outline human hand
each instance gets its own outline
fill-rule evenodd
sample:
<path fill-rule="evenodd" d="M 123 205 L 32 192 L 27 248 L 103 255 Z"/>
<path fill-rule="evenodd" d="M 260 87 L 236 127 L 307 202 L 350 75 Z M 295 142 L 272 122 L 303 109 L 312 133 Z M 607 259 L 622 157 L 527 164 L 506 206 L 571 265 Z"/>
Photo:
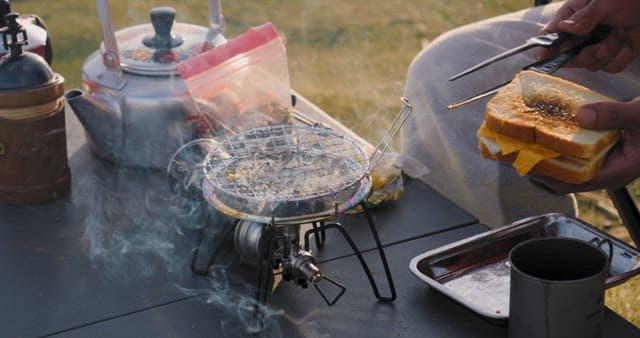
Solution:
<path fill-rule="evenodd" d="M 640 96 L 629 102 L 601 102 L 583 105 L 579 110 L 577 115 L 579 123 L 582 127 L 594 129 L 622 129 L 621 138 L 608 154 L 603 165 L 594 178 L 590 181 L 577 185 L 560 182 L 548 177 L 538 176 L 532 176 L 531 180 L 559 193 L 567 193 L 589 191 L 600 189 L 609 189 L 622 188 L 640 176 Z"/>
<path fill-rule="evenodd" d="M 605 25 L 611 27 L 611 32 L 601 42 L 586 47 L 566 66 L 581 67 L 594 71 L 603 70 L 613 73 L 620 72 L 632 61 L 640 55 L 640 13 L 640 1 L 634 0 L 568 0 L 559 9 L 543 29 L 546 32 L 565 32 L 581 37 L 588 35 L 597 25 Z M 554 54 L 559 51 L 540 48 L 536 52 L 536 59 L 541 60 Z M 570 40 L 567 45 L 561 47 L 561 51 L 570 48 L 573 44 Z"/>

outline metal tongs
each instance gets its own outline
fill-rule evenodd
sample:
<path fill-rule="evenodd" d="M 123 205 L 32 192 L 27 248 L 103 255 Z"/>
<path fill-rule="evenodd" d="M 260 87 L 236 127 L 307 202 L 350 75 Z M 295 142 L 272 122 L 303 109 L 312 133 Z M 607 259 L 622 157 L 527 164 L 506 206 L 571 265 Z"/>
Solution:
<path fill-rule="evenodd" d="M 535 47 L 541 47 L 550 48 L 555 47 L 572 37 L 570 34 L 562 33 L 550 33 L 530 38 L 524 43 L 479 63 L 451 77 L 448 81 L 453 81 L 506 58 Z M 554 73 L 575 56 L 585 47 L 602 41 L 610 32 L 610 27 L 604 26 L 597 26 L 587 38 L 572 48 L 557 55 L 533 63 L 525 66 L 521 69 L 535 71 L 546 74 Z M 447 106 L 448 109 L 454 109 L 466 104 L 497 93 L 499 89 L 512 81 L 507 81 L 485 91 L 454 103 Z"/>

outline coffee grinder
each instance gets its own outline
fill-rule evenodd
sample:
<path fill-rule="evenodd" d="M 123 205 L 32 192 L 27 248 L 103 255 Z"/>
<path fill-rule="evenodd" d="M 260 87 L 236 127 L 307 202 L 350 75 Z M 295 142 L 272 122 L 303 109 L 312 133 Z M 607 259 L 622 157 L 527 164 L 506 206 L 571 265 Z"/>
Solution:
<path fill-rule="evenodd" d="M 64 104 L 64 78 L 58 74 L 54 73 L 44 58 L 37 54 L 23 50 L 29 42 L 26 30 L 21 24 L 17 13 L 10 13 L 5 16 L 6 26 L 0 29 L 3 45 L 9 52 L 0 59 L 0 203 L 27 205 L 49 202 L 69 194 L 70 190 L 70 172 L 67 162 Z"/>

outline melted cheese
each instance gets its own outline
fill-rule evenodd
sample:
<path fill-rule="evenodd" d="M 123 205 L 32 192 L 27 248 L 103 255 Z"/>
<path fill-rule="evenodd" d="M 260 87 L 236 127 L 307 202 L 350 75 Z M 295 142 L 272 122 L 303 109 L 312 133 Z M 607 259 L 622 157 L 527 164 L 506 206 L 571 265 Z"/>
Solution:
<path fill-rule="evenodd" d="M 495 141 L 503 155 L 508 155 L 512 153 L 517 152 L 516 160 L 512 164 L 520 176 L 528 174 L 538 163 L 545 159 L 549 159 L 559 157 L 559 153 L 537 144 L 529 142 L 525 142 L 517 139 L 498 134 L 486 128 L 484 123 L 477 132 L 478 137 L 483 137 Z"/>

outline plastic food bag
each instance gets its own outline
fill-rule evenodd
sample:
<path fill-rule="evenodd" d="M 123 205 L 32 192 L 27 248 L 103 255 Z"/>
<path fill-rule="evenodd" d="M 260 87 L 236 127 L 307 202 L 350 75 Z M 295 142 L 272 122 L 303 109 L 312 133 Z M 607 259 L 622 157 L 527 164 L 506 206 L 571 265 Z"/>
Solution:
<path fill-rule="evenodd" d="M 230 39 L 227 43 L 185 61 L 178 65 L 178 70 L 185 81 L 187 87 L 199 110 L 199 115 L 189 117 L 199 121 L 200 137 L 218 136 L 227 133 L 236 133 L 246 130 L 270 125 L 289 124 L 293 121 L 290 84 L 285 46 L 271 22 L 250 29 L 236 38 Z"/>

